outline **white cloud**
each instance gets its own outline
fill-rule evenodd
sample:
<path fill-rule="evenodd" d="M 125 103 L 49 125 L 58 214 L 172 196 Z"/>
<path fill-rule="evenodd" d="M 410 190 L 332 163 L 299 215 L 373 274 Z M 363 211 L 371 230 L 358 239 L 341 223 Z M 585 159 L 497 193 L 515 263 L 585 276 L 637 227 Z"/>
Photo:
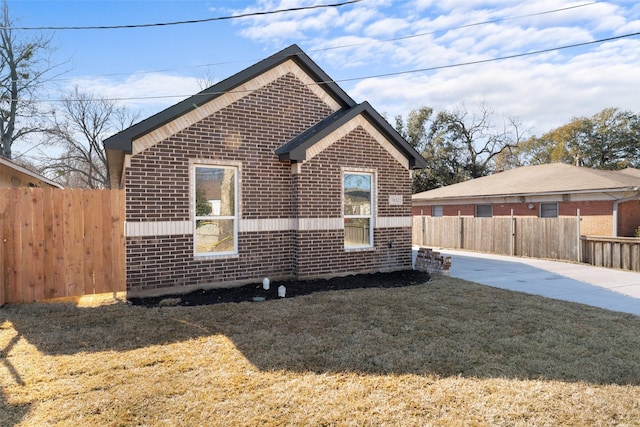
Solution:
<path fill-rule="evenodd" d="M 485 102 L 498 114 L 519 118 L 535 134 L 540 134 L 566 123 L 573 117 L 590 116 L 609 106 L 639 112 L 640 105 L 635 90 L 637 77 L 640 73 L 640 40 L 625 40 L 601 46 L 594 52 L 586 52 L 576 56 L 561 64 L 545 62 L 538 63 L 529 58 L 500 61 L 472 67 L 460 67 L 429 73 L 420 73 L 384 78 L 367 79 L 354 84 L 348 91 L 357 101 L 368 100 L 378 109 L 393 115 L 398 113 L 407 114 L 410 110 L 426 105 L 438 110 L 449 109 L 464 103 L 469 107 Z"/>
<path fill-rule="evenodd" d="M 156 113 L 200 91 L 198 79 L 194 77 L 186 77 L 157 73 L 149 73 L 138 75 L 134 74 L 123 80 L 116 80 L 103 77 L 102 78 L 78 77 L 69 82 L 68 88 L 76 86 L 82 91 L 107 99 L 111 99 L 135 111 L 140 111 L 143 117 Z"/>

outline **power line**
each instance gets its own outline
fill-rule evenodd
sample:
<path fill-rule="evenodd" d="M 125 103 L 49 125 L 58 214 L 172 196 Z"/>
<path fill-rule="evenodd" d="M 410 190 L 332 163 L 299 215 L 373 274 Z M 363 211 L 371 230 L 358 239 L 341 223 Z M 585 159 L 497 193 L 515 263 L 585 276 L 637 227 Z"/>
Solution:
<path fill-rule="evenodd" d="M 612 41 L 635 36 L 640 36 L 640 32 L 636 32 L 623 35 L 606 38 L 580 43 L 555 47 L 528 52 L 486 59 L 425 68 L 372 75 L 349 78 L 331 80 L 313 83 L 313 85 L 319 85 L 377 78 L 420 73 L 425 72 L 487 63 L 529 56 L 580 47 Z M 107 101 L 135 101 L 154 100 L 174 98 L 187 98 L 194 95 L 161 95 L 157 96 L 137 97 L 107 98 L 100 98 Z M 205 92 L 196 94 L 202 96 L 220 95 L 231 92 L 238 93 L 242 91 L 232 90 L 231 91 Z M 51 99 L 53 100 L 32 100 L 38 102 L 62 102 L 63 100 Z"/>
<path fill-rule="evenodd" d="M 475 65 L 503 60 L 529 56 L 560 50 L 562 50 L 579 47 L 606 42 L 640 35 L 640 32 L 636 32 L 619 36 L 612 37 L 586 42 L 550 48 L 528 52 L 487 59 L 454 64 L 404 71 L 374 75 L 363 77 L 348 78 L 332 81 L 333 82 L 345 82 L 372 78 L 396 76 L 397 75 L 410 74 L 443 69 L 459 67 L 471 65 Z"/>
<path fill-rule="evenodd" d="M 194 24 L 243 18 L 257 16 L 262 16 L 282 13 L 325 8 L 332 8 L 339 7 L 360 2 L 361 0 L 348 0 L 339 3 L 316 5 L 300 7 L 296 7 L 267 11 L 253 12 L 235 15 L 209 18 L 159 23 L 121 25 L 91 26 L 51 26 L 29 27 L 8 27 L 0 26 L 0 29 L 13 30 L 37 30 L 41 31 L 46 30 L 97 30 L 126 29 L 171 26 L 189 24 Z"/>
<path fill-rule="evenodd" d="M 509 17 L 495 19 L 446 28 L 429 32 L 394 38 L 379 40 L 373 40 L 365 42 L 349 44 L 309 50 L 308 53 L 321 52 L 331 50 L 370 45 L 371 44 L 385 43 L 421 37 L 461 29 L 518 19 L 555 13 L 589 6 L 599 3 L 601 1 L 593 1 L 593 2 L 562 8 Z M 238 63 L 251 62 L 255 62 L 260 59 L 246 60 L 239 60 L 219 62 L 187 67 L 161 69 L 137 72 L 136 74 L 147 74 L 167 72 L 188 69 L 201 68 Z M 122 73 L 113 73 L 98 75 L 94 77 L 112 77 L 133 74 L 121 72 Z M 58 81 L 73 80 L 71 77 L 67 79 L 57 79 Z"/>
<path fill-rule="evenodd" d="M 589 6 L 599 3 L 601 1 L 593 1 L 593 2 L 557 9 L 522 15 L 502 18 L 462 25 L 424 33 L 420 33 L 412 35 L 388 39 L 365 42 L 318 49 L 309 52 L 316 52 L 353 47 L 363 46 L 368 44 L 390 42 L 403 40 L 427 36 L 450 31 L 501 22 L 549 14 Z"/>

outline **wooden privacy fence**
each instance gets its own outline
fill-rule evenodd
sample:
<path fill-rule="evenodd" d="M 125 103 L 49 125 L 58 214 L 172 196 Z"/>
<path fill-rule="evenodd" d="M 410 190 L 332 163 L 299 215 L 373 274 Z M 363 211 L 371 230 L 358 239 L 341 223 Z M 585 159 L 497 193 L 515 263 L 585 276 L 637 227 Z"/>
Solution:
<path fill-rule="evenodd" d="M 629 270 L 640 272 L 640 238 L 610 237 L 587 236 L 581 236 L 582 248 L 582 261 L 597 266 Z"/>
<path fill-rule="evenodd" d="M 507 217 L 478 218 L 474 217 L 439 217 L 413 216 L 413 245 L 456 249 L 460 249 L 506 255 L 576 261 L 581 259 L 579 251 L 580 245 L 579 217 L 573 218 L 529 218 Z"/>
<path fill-rule="evenodd" d="M 124 191 L 39 188 L 0 188 L 0 304 L 30 302 L 38 300 L 100 293 L 125 291 Z"/>

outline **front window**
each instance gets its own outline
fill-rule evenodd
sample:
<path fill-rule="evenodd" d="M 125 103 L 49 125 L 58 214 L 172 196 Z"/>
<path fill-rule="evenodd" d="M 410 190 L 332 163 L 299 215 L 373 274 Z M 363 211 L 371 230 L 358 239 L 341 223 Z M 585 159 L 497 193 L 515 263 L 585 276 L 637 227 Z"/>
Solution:
<path fill-rule="evenodd" d="M 232 254 L 237 253 L 237 168 L 231 167 L 198 165 L 194 169 L 194 204 L 195 208 L 194 223 L 194 250 L 196 256 Z"/>
<path fill-rule="evenodd" d="M 558 204 L 556 203 L 540 203 L 540 217 L 547 218 L 554 218 L 558 217 Z"/>
<path fill-rule="evenodd" d="M 373 175 L 368 173 L 344 173 L 344 191 L 343 195 L 344 205 L 344 214 L 345 248 L 364 248 L 373 246 L 373 202 L 372 191 Z"/>
<path fill-rule="evenodd" d="M 492 217 L 493 215 L 492 209 L 492 205 L 490 204 L 486 204 L 482 205 L 476 205 L 476 217 Z"/>

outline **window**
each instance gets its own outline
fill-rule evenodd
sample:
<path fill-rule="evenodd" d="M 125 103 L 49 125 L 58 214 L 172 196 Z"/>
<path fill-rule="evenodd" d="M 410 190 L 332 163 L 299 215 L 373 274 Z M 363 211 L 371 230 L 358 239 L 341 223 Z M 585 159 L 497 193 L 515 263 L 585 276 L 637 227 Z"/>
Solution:
<path fill-rule="evenodd" d="M 476 205 L 476 217 L 492 217 L 492 205 L 488 204 L 484 205 Z"/>
<path fill-rule="evenodd" d="M 195 209 L 194 222 L 194 251 L 196 256 L 237 254 L 237 229 L 238 225 L 237 214 L 237 168 L 220 166 L 196 165 L 194 169 L 194 205 Z"/>
<path fill-rule="evenodd" d="M 443 206 L 441 205 L 437 205 L 432 207 L 432 217 L 442 217 L 443 215 Z"/>
<path fill-rule="evenodd" d="M 540 217 L 547 218 L 554 218 L 558 217 L 558 203 L 553 202 L 555 203 L 540 203 Z"/>
<path fill-rule="evenodd" d="M 343 198 L 344 202 L 344 214 L 345 248 L 364 248 L 373 246 L 373 208 L 372 187 L 373 175 L 369 173 L 345 173 L 344 176 Z"/>

